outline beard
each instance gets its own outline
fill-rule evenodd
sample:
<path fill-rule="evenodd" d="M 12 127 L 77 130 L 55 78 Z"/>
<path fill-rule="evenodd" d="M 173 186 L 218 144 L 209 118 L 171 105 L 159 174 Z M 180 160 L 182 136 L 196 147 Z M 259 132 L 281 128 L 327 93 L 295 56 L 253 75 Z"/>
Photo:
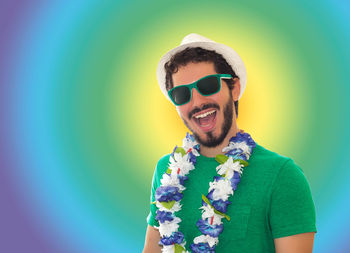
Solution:
<path fill-rule="evenodd" d="M 234 102 L 231 94 L 230 92 L 230 97 L 228 102 L 224 105 L 224 119 L 223 123 L 221 127 L 221 132 L 219 136 L 215 137 L 212 132 L 208 132 L 204 134 L 206 134 L 206 138 L 201 138 L 197 132 L 193 131 L 186 120 L 182 118 L 182 119 L 184 123 L 191 132 L 192 132 L 195 139 L 199 144 L 208 147 L 215 147 L 221 144 L 226 137 L 228 133 L 231 128 L 233 120 L 233 110 Z M 215 107 L 215 108 L 219 107 L 218 105 L 214 106 L 204 105 L 202 109 L 203 110 L 211 107 Z M 199 111 L 198 109 L 195 111 Z"/>

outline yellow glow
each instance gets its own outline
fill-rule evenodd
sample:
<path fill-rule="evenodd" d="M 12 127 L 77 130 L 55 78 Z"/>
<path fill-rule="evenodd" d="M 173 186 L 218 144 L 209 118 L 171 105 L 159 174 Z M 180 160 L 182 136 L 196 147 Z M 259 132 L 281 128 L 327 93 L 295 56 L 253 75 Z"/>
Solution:
<path fill-rule="evenodd" d="M 302 78 L 302 72 L 298 68 L 296 56 L 291 53 L 292 49 L 289 44 L 280 37 L 278 31 L 271 30 L 271 26 L 254 17 L 249 18 L 250 22 L 234 23 L 247 14 L 244 13 L 234 19 L 229 19 L 228 13 L 224 13 L 213 20 L 208 21 L 204 15 L 202 19 L 192 17 L 193 22 L 172 23 L 166 19 L 151 23 L 135 36 L 141 39 L 130 44 L 130 49 L 133 53 L 128 55 L 129 59 L 123 62 L 124 74 L 129 72 L 128 79 L 122 81 L 138 85 L 131 85 L 125 98 L 124 104 L 128 111 L 127 117 L 122 120 L 127 135 L 132 133 L 134 142 L 150 143 L 155 150 L 171 151 L 174 144 L 180 144 L 187 130 L 179 117 L 174 107 L 163 95 L 158 86 L 156 78 L 156 66 L 161 56 L 179 43 L 186 34 L 196 32 L 232 47 L 239 53 L 246 65 L 248 74 L 248 82 L 243 96 L 240 101 L 239 110 L 238 126 L 251 134 L 258 143 L 262 145 L 269 143 L 269 147 L 277 147 L 288 141 L 294 141 L 288 136 L 296 136 L 297 132 L 301 131 L 301 124 L 295 124 L 297 117 L 297 110 L 293 108 L 292 100 L 298 95 L 303 95 L 292 86 L 297 80 L 294 73 L 299 72 L 298 78 Z M 120 129 L 120 119 L 111 115 L 115 124 L 115 129 Z M 120 87 L 114 86 L 116 90 L 112 90 L 110 100 L 115 101 L 113 96 Z M 183 20 L 187 20 L 186 14 L 189 18 L 192 13 L 183 13 Z M 114 82 L 121 82 L 116 75 Z M 134 75 L 136 68 L 139 75 Z M 137 42 L 143 40 L 142 46 Z M 147 96 L 147 101 L 142 99 Z"/>

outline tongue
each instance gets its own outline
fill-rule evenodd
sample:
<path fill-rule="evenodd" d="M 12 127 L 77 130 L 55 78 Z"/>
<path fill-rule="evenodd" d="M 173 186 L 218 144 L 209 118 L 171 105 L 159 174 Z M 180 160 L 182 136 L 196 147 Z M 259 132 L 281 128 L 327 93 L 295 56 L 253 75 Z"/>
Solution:
<path fill-rule="evenodd" d="M 213 120 L 215 116 L 215 113 L 213 113 L 205 117 L 201 118 L 199 118 L 199 123 L 202 127 L 203 126 L 210 124 Z"/>

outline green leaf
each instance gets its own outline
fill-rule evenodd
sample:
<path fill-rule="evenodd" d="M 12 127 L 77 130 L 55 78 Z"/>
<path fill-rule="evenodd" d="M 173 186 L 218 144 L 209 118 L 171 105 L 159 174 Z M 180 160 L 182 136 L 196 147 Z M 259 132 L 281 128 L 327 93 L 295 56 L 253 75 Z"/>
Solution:
<path fill-rule="evenodd" d="M 169 210 L 172 208 L 175 203 L 175 200 L 168 202 L 160 202 L 163 206 Z"/>
<path fill-rule="evenodd" d="M 222 154 L 218 154 L 215 158 L 215 160 L 221 164 L 225 163 L 228 159 L 228 157 L 227 156 Z"/>
<path fill-rule="evenodd" d="M 184 253 L 182 252 L 186 251 L 182 246 L 178 244 L 174 244 L 174 253 Z"/>
<path fill-rule="evenodd" d="M 241 164 L 245 167 L 248 166 L 249 163 L 246 161 L 240 159 L 236 159 L 232 162 L 239 161 L 240 163 Z"/>
<path fill-rule="evenodd" d="M 223 216 L 229 221 L 230 221 L 230 216 L 229 216 L 226 214 L 219 211 L 218 211 L 213 207 L 215 213 Z"/>
<path fill-rule="evenodd" d="M 220 215 L 224 217 L 229 221 L 230 221 L 230 217 L 228 215 L 217 210 L 216 210 L 214 206 L 212 206 L 210 202 L 205 195 L 202 194 L 202 200 L 210 206 L 212 207 L 215 213 Z"/>
<path fill-rule="evenodd" d="M 186 156 L 186 151 L 181 147 L 177 147 L 175 151 L 175 153 L 181 153 L 183 157 L 185 154 Z"/>
<path fill-rule="evenodd" d="M 202 200 L 209 205 L 212 206 L 210 202 L 205 195 L 202 194 Z"/>

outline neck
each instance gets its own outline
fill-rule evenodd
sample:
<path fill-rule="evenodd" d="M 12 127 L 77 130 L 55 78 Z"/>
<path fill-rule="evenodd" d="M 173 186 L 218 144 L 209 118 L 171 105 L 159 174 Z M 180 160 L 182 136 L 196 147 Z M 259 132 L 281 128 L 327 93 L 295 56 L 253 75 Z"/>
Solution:
<path fill-rule="evenodd" d="M 243 133 L 244 131 L 240 129 L 235 125 L 230 129 L 230 130 L 225 138 L 221 144 L 215 147 L 207 147 L 203 145 L 200 146 L 200 154 L 207 157 L 214 157 L 219 154 L 224 154 L 222 151 L 223 148 L 229 145 L 229 141 L 232 137 L 236 136 L 237 132 L 239 132 Z"/>

